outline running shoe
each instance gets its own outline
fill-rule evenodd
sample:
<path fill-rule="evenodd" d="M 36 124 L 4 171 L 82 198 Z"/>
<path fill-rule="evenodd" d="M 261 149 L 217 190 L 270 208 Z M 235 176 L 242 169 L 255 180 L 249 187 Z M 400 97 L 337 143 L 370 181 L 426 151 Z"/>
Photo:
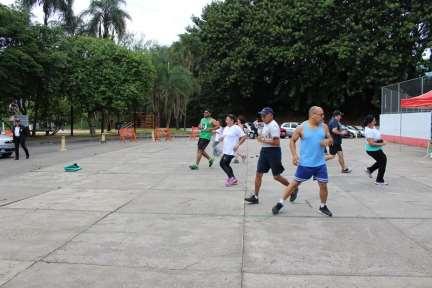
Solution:
<path fill-rule="evenodd" d="M 330 217 L 332 217 L 332 212 L 328 209 L 326 205 L 323 205 L 325 206 L 319 208 L 319 210 L 321 213 Z"/>
<path fill-rule="evenodd" d="M 352 172 L 352 169 L 346 168 L 342 170 L 343 175 L 344 174 L 348 174 Z"/>
<path fill-rule="evenodd" d="M 281 203 L 279 202 L 272 208 L 272 212 L 274 216 L 275 215 L 279 214 L 280 210 L 285 206 Z"/>
<path fill-rule="evenodd" d="M 209 161 L 209 167 L 213 167 L 212 166 L 214 162 L 214 158 L 211 158 Z"/>
<path fill-rule="evenodd" d="M 373 178 L 372 174 L 369 169 L 370 168 L 365 168 L 364 172 L 366 173 L 369 178 Z"/>
<path fill-rule="evenodd" d="M 199 170 L 199 167 L 197 165 L 193 164 L 194 165 L 191 165 L 188 167 L 192 170 Z"/>
<path fill-rule="evenodd" d="M 296 200 L 298 193 L 298 188 L 296 188 L 292 194 L 290 196 L 290 200 L 288 201 L 293 202 Z"/>
<path fill-rule="evenodd" d="M 250 196 L 244 199 L 245 201 L 250 203 L 251 204 L 257 204 L 259 203 L 259 199 L 255 196 L 257 195 L 251 194 Z"/>
<path fill-rule="evenodd" d="M 237 179 L 234 177 L 230 179 L 230 183 L 233 185 L 237 185 L 238 183 L 238 179 Z"/>
<path fill-rule="evenodd" d="M 385 186 L 389 185 L 388 182 L 381 182 L 375 181 L 375 184 L 381 186 Z"/>

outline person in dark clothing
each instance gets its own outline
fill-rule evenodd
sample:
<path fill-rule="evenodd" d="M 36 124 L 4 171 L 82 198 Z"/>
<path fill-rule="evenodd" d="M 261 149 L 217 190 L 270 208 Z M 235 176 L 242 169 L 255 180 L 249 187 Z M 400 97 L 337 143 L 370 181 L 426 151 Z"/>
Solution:
<path fill-rule="evenodd" d="M 338 155 L 338 161 L 341 167 L 341 173 L 351 173 L 352 170 L 347 167 L 345 162 L 343 153 L 342 148 L 342 136 L 346 135 L 347 131 L 341 129 L 340 121 L 343 114 L 337 110 L 333 112 L 333 116 L 329 122 L 328 126 L 330 131 L 330 133 L 333 139 L 333 144 L 329 148 L 329 154 L 326 158 L 326 160 L 334 159 Z"/>
<path fill-rule="evenodd" d="M 29 157 L 29 152 L 26 145 L 27 128 L 24 126 L 20 124 L 20 120 L 16 118 L 15 123 L 15 124 L 12 130 L 13 135 L 13 139 L 15 146 L 15 160 L 19 160 L 19 148 L 20 144 L 21 146 L 24 150 L 26 154 L 26 159 L 30 158 Z"/>

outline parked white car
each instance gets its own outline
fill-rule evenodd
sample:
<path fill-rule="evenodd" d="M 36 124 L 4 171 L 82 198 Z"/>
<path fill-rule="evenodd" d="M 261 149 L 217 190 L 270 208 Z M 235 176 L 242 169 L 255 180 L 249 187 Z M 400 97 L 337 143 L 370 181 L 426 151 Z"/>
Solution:
<path fill-rule="evenodd" d="M 294 131 L 300 124 L 296 122 L 284 122 L 283 124 L 282 122 L 281 128 L 285 129 L 286 131 L 287 137 L 291 137 Z"/>
<path fill-rule="evenodd" d="M 12 154 L 14 150 L 14 145 L 12 137 L 11 137 L 4 135 L 0 135 L 0 157 L 10 157 Z"/>
<path fill-rule="evenodd" d="M 350 126 L 346 126 L 341 124 L 341 130 L 344 130 L 348 132 L 344 137 L 347 138 L 356 138 L 358 137 L 358 133 L 359 133 L 357 130 L 352 127 L 350 129 Z"/>

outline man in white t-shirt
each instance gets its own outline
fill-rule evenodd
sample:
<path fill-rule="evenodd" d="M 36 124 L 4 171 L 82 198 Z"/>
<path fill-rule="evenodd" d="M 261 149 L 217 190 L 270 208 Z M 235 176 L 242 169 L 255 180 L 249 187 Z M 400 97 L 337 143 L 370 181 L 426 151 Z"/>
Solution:
<path fill-rule="evenodd" d="M 255 193 L 244 199 L 251 204 L 259 204 L 258 196 L 262 182 L 263 174 L 268 172 L 270 169 L 272 170 L 273 178 L 285 186 L 289 185 L 288 180 L 281 175 L 285 169 L 282 164 L 282 158 L 280 144 L 280 128 L 278 124 L 274 119 L 274 113 L 271 107 L 265 107 L 260 112 L 264 125 L 261 134 L 257 139 L 262 145 L 258 162 L 255 180 Z M 297 190 L 290 199 L 292 201 L 294 201 L 297 195 Z"/>
<path fill-rule="evenodd" d="M 243 144 L 246 139 L 246 135 L 243 130 L 239 126 L 234 124 L 235 122 L 235 118 L 232 114 L 228 114 L 225 121 L 227 125 L 224 129 L 222 138 L 223 144 L 223 155 L 220 161 L 220 165 L 228 177 L 225 182 L 225 186 L 229 187 L 238 184 L 238 180 L 234 175 L 233 170 L 230 164 L 232 160 L 235 156 L 235 154 L 239 147 Z"/>

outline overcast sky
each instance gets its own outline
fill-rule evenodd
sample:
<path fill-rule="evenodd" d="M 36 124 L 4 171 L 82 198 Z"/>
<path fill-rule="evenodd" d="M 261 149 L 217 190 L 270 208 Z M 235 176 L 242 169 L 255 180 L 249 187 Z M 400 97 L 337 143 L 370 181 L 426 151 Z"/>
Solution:
<path fill-rule="evenodd" d="M 128 32 L 132 32 L 140 37 L 143 35 L 144 40 L 154 40 L 163 45 L 169 45 L 178 39 L 177 35 L 183 33 L 186 27 L 191 24 L 191 15 L 200 16 L 202 11 L 206 4 L 212 2 L 212 0 L 126 0 L 125 10 L 129 13 L 132 19 L 128 24 Z M 75 0 L 74 7 L 75 14 L 78 14 L 89 6 L 90 0 Z M 42 9 L 35 6 L 32 11 L 36 16 L 34 20 L 43 23 Z M 14 0 L 0 0 L 0 3 L 8 5 L 14 3 Z"/>

